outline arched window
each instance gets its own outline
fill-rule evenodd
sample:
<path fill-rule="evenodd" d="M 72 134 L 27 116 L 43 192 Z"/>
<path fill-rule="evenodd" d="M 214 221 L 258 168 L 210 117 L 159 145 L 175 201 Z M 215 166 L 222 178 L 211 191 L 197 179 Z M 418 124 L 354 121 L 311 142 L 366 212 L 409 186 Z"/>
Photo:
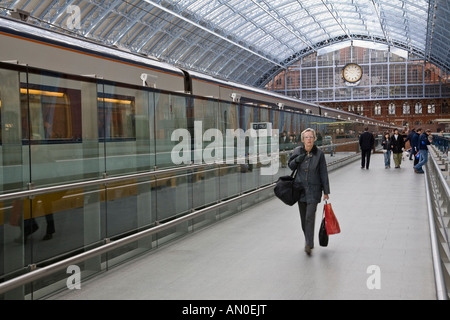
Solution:
<path fill-rule="evenodd" d="M 378 103 L 375 103 L 374 110 L 374 115 L 381 115 L 381 107 L 380 103 L 376 102 Z"/>
<path fill-rule="evenodd" d="M 391 102 L 388 107 L 388 114 L 391 115 L 395 115 L 395 104 Z"/>
<path fill-rule="evenodd" d="M 406 101 L 403 105 L 403 114 L 410 114 L 410 107 L 408 103 Z"/>
<path fill-rule="evenodd" d="M 361 104 L 357 106 L 357 113 L 360 115 L 364 115 L 364 106 Z"/>
<path fill-rule="evenodd" d="M 417 102 L 415 105 L 415 114 L 422 114 L 422 104 L 421 102 Z"/>

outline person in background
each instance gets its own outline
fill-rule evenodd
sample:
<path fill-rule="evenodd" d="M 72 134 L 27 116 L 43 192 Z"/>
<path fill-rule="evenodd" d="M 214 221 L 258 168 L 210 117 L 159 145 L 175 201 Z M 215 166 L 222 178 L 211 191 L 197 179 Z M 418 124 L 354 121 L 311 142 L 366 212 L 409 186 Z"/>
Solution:
<path fill-rule="evenodd" d="M 322 190 L 323 192 L 323 200 L 329 200 L 330 189 L 327 166 L 324 154 L 315 144 L 317 137 L 314 129 L 308 128 L 301 133 L 301 139 L 303 145 L 296 147 L 288 161 L 288 165 L 291 170 L 297 169 L 294 185 L 301 190 L 301 195 L 298 203 L 302 228 L 305 238 L 305 251 L 309 256 L 314 246 L 314 239 L 315 217 L 317 206 L 321 201 Z"/>
<path fill-rule="evenodd" d="M 391 149 L 392 149 L 395 168 L 400 168 L 401 163 L 402 159 L 402 156 L 405 144 L 404 145 L 404 140 L 403 136 L 399 134 L 399 130 L 395 128 L 394 133 L 391 137 Z"/>
<path fill-rule="evenodd" d="M 413 152 L 412 139 L 414 136 L 416 132 L 414 127 L 409 133 L 406 138 L 404 142 L 405 142 L 405 144 L 409 141 L 411 148 L 411 150 L 409 156 L 409 160 L 413 160 L 414 154 Z"/>
<path fill-rule="evenodd" d="M 419 148 L 420 156 L 419 163 L 413 167 L 415 172 L 420 174 L 424 173 L 422 167 L 427 163 L 428 159 L 428 150 L 427 146 L 431 144 L 429 137 L 431 133 L 431 129 L 427 129 L 425 132 L 420 135 L 419 140 Z"/>
<path fill-rule="evenodd" d="M 382 140 L 382 145 L 384 154 L 384 158 L 385 168 L 386 169 L 390 168 L 391 146 L 390 136 L 389 132 L 385 132 L 385 133 Z"/>
<path fill-rule="evenodd" d="M 413 154 L 413 160 L 414 158 L 413 166 L 417 165 L 418 161 L 419 163 L 419 157 L 418 159 L 417 154 L 419 151 L 419 138 L 422 133 L 422 128 L 418 128 L 411 140 L 411 151 Z"/>
<path fill-rule="evenodd" d="M 361 169 L 365 169 L 363 168 L 369 169 L 371 152 L 374 146 L 374 135 L 369 132 L 368 131 L 368 127 L 364 128 L 364 133 L 361 134 L 359 138 L 359 142 L 361 149 Z"/>

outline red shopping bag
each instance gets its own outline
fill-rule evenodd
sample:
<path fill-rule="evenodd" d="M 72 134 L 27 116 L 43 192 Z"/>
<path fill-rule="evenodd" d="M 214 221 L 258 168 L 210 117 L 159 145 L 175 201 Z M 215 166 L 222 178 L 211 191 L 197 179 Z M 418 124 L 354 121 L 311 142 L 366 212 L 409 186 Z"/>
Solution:
<path fill-rule="evenodd" d="M 340 233 L 340 227 L 337 219 L 334 213 L 332 208 L 331 203 L 329 203 L 325 202 L 324 208 L 325 212 L 325 222 L 326 230 L 328 235 Z"/>

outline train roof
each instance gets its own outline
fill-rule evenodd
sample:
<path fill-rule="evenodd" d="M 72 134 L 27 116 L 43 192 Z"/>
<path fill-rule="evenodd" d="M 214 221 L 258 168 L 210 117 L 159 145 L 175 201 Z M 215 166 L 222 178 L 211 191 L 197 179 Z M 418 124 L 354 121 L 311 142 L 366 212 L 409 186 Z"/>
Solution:
<path fill-rule="evenodd" d="M 55 31 L 52 31 L 24 22 L 17 21 L 9 18 L 0 17 L 0 32 L 5 32 L 39 41 L 56 44 L 61 46 L 98 55 L 131 62 L 144 67 L 150 67 L 175 74 L 180 75 L 184 75 L 182 69 L 165 62 L 158 61 L 151 57 L 130 52 L 121 48 L 116 48 L 96 43 L 90 40 L 77 38 L 77 37 Z M 326 112 L 331 112 L 341 114 L 346 117 L 350 117 L 372 121 L 377 124 L 381 122 L 369 118 L 345 111 L 332 108 L 304 101 L 291 97 L 270 91 L 222 79 L 191 70 L 185 70 L 194 78 L 203 80 L 214 83 L 268 96 L 286 102 L 286 101 L 312 108 L 319 108 Z M 294 106 L 289 106 L 295 109 L 299 109 Z"/>
<path fill-rule="evenodd" d="M 156 68 L 178 74 L 183 74 L 180 69 L 164 62 L 158 61 L 153 58 L 125 51 L 124 49 L 105 46 L 86 39 L 82 39 L 55 31 L 50 31 L 46 29 L 27 23 L 15 21 L 11 19 L 0 17 L 0 32 L 3 31 L 11 33 L 18 36 L 22 36 L 36 40 L 44 41 L 50 43 L 56 43 L 65 47 L 70 48 L 77 49 L 81 51 L 88 51 L 100 55 L 114 57 L 123 60 L 131 61 L 139 65 L 146 66 L 150 65 Z"/>

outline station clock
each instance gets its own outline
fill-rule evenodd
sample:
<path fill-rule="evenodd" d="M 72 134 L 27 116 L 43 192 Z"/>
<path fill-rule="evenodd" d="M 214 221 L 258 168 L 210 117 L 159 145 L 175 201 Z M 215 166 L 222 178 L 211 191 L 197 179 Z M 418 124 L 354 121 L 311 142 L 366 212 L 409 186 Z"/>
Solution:
<path fill-rule="evenodd" d="M 345 81 L 351 84 L 354 84 L 361 80 L 362 74 L 362 67 L 355 63 L 347 63 L 342 70 L 342 74 L 344 81 Z"/>

